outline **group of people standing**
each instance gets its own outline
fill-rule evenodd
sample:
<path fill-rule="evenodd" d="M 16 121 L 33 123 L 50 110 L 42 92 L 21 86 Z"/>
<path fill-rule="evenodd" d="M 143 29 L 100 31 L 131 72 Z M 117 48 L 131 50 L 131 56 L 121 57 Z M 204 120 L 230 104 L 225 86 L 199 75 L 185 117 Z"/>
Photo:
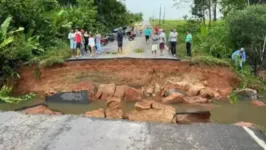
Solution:
<path fill-rule="evenodd" d="M 102 52 L 101 45 L 101 34 L 98 33 L 98 31 L 94 34 L 93 35 L 90 31 L 89 33 L 83 29 L 79 30 L 80 29 L 75 29 L 75 31 L 71 30 L 68 35 L 68 39 L 70 40 L 70 47 L 72 51 L 72 57 L 76 57 L 77 58 L 88 53 L 93 57 L 96 53 L 100 53 Z M 165 30 L 155 26 L 153 34 L 151 28 L 147 27 L 144 32 L 146 41 L 147 44 L 150 38 L 152 38 L 152 55 L 156 57 L 157 50 L 160 49 L 160 55 L 163 56 L 164 49 L 168 49 L 169 54 L 176 57 L 177 55 L 177 48 L 178 34 L 176 30 L 177 29 L 172 29 L 170 33 L 169 32 L 168 40 L 170 47 L 169 49 L 167 46 L 167 40 Z M 118 53 L 121 54 L 123 53 L 123 34 L 122 29 L 120 29 L 117 34 L 118 49 Z M 187 32 L 187 35 L 185 40 L 186 42 L 187 56 L 191 58 L 191 48 L 192 36 L 190 32 Z"/>
<path fill-rule="evenodd" d="M 72 29 L 68 35 L 68 39 L 70 40 L 70 47 L 72 51 L 72 57 L 76 57 L 76 58 L 80 57 L 86 53 L 90 52 L 90 56 L 94 56 L 96 51 L 96 53 L 100 53 L 101 51 L 101 34 L 98 33 L 98 30 L 95 35 L 90 32 L 89 33 L 83 29 L 79 30 L 80 29 L 76 29 L 75 31 L 73 30 Z"/>
<path fill-rule="evenodd" d="M 177 46 L 178 34 L 176 30 L 177 29 L 172 29 L 170 33 L 169 32 L 168 41 L 170 46 L 170 50 L 167 46 L 167 41 L 166 34 L 164 29 L 159 29 L 159 28 L 157 25 L 154 29 L 154 33 L 153 35 L 151 34 L 151 30 L 148 26 L 145 30 L 146 43 L 147 41 L 148 43 L 149 38 L 152 36 L 152 52 L 153 56 L 156 56 L 157 50 L 160 49 L 160 55 L 163 56 L 163 52 L 165 49 L 169 49 L 169 54 L 173 56 L 177 56 Z M 192 36 L 190 32 L 188 30 L 187 35 L 185 40 L 186 42 L 187 56 L 190 57 L 191 57 L 191 50 Z"/>

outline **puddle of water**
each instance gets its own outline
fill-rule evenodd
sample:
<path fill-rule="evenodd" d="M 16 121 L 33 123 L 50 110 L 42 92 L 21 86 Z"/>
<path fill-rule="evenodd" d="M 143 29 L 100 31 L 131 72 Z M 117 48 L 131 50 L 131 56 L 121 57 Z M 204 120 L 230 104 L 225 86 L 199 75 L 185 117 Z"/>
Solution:
<path fill-rule="evenodd" d="M 236 104 L 225 103 L 221 103 L 210 105 L 187 105 L 183 104 L 174 106 L 177 108 L 177 112 L 187 111 L 200 110 L 210 110 L 211 114 L 211 120 L 212 122 L 226 124 L 230 124 L 242 121 L 246 122 L 250 122 L 266 127 L 266 120 L 264 114 L 266 114 L 266 107 L 255 107 L 250 104 L 250 102 L 246 101 L 241 101 Z"/>
<path fill-rule="evenodd" d="M 239 101 L 237 104 L 221 103 L 210 105 L 189 105 L 181 104 L 173 105 L 177 110 L 177 112 L 207 110 L 211 110 L 211 118 L 212 122 L 218 123 L 229 124 L 235 123 L 241 121 L 250 122 L 266 127 L 266 121 L 265 117 L 266 111 L 266 107 L 255 107 L 251 105 L 248 101 Z M 56 103 L 46 103 L 49 107 L 49 108 L 60 111 L 66 114 L 73 114 L 78 115 L 83 114 L 88 111 L 94 110 L 100 108 L 105 108 L 105 101 L 95 101 L 88 104 L 89 105 L 79 104 Z M 19 104 L 14 104 L 0 103 L 0 110 L 6 111 L 10 111 L 24 107 L 42 103 L 44 103 L 43 99 L 39 98 L 39 99 L 31 101 L 24 102 Z M 134 103 L 123 102 L 123 112 L 128 112 L 134 108 Z"/>

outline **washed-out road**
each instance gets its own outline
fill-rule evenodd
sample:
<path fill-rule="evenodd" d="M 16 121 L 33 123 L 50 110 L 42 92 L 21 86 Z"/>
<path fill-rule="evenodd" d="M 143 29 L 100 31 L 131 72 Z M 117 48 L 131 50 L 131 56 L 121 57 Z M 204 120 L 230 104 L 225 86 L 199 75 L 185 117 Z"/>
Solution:
<path fill-rule="evenodd" d="M 178 125 L 150 123 L 136 122 L 130 122 L 122 120 L 113 120 L 89 118 L 80 116 L 63 115 L 59 116 L 33 115 L 27 115 L 17 112 L 0 112 L 0 149 L 3 150 L 265 150 L 265 145 L 266 137 L 260 132 L 253 129 L 239 127 L 232 125 L 206 124 Z"/>

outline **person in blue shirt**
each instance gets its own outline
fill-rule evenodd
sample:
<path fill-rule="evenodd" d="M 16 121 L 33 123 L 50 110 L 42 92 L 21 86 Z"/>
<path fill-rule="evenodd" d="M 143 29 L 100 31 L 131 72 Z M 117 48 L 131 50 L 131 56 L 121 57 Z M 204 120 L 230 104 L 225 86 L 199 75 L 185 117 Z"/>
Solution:
<path fill-rule="evenodd" d="M 246 53 L 244 48 L 239 49 L 241 50 L 236 50 L 232 55 L 232 59 L 235 63 L 236 65 L 242 69 L 243 67 L 243 63 L 247 62 L 246 61 Z"/>
<path fill-rule="evenodd" d="M 151 30 L 147 27 L 145 30 L 146 44 L 149 39 L 151 34 Z"/>

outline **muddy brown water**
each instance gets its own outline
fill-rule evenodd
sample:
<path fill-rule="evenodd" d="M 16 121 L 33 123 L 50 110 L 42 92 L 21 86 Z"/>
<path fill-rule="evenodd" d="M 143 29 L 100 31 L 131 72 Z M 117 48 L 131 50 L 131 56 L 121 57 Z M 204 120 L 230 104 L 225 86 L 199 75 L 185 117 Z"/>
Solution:
<path fill-rule="evenodd" d="M 177 112 L 183 112 L 207 110 L 211 110 L 211 121 L 215 123 L 230 124 L 242 121 L 254 123 L 261 126 L 266 127 L 266 118 L 265 120 L 266 108 L 261 106 L 261 108 L 252 106 L 249 101 L 240 101 L 236 104 L 232 104 L 225 102 L 221 102 L 213 104 L 195 105 L 180 104 L 172 105 L 176 108 Z M 82 104 L 55 103 L 46 103 L 49 107 L 49 108 L 60 111 L 66 114 L 81 115 L 88 111 L 94 110 L 100 108 L 105 108 L 105 101 L 95 101 L 86 105 Z M 0 110 L 5 111 L 10 111 L 18 109 L 24 107 L 31 106 L 37 104 L 43 103 L 45 102 L 43 98 L 38 98 L 38 99 L 17 104 L 0 103 Z M 123 111 L 128 112 L 134 108 L 134 103 L 123 102 Z"/>

